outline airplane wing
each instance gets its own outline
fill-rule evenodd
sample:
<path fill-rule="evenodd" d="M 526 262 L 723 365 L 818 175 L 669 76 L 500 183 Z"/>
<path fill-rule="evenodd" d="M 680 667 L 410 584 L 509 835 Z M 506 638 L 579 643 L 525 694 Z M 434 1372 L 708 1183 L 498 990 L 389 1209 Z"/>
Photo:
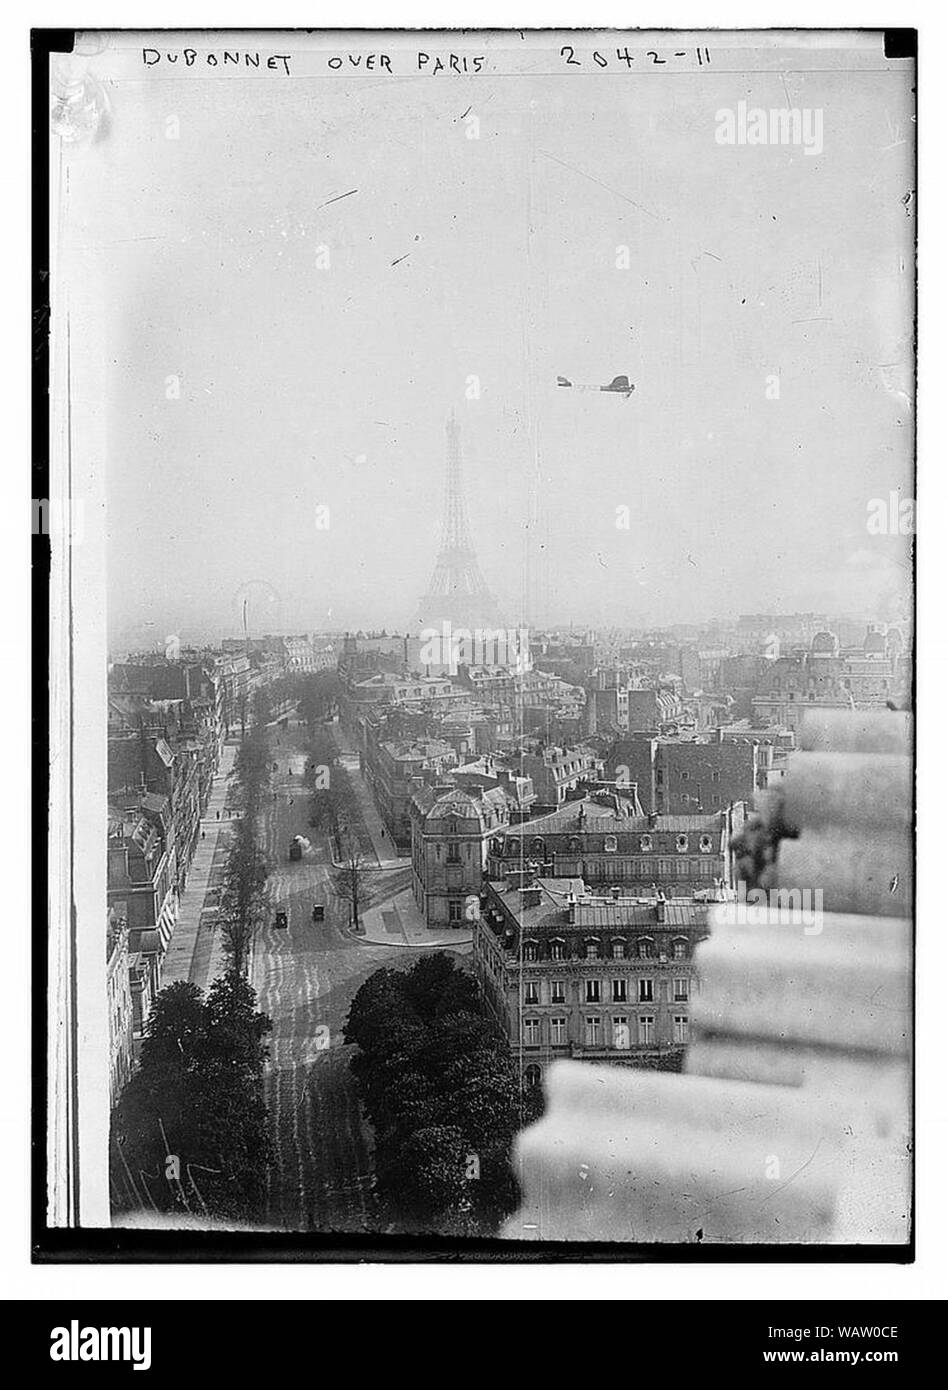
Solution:
<path fill-rule="evenodd" d="M 628 377 L 625 375 L 621 375 L 615 377 L 610 384 L 610 389 L 617 390 L 629 390 L 631 389 Z"/>

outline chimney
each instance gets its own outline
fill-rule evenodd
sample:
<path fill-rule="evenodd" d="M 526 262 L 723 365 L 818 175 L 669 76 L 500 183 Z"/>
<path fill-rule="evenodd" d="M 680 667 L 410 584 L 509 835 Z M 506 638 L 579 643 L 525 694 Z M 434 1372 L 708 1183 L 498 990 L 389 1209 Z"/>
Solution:
<path fill-rule="evenodd" d="M 655 908 L 656 922 L 662 925 L 665 921 L 665 902 L 664 897 L 660 896 L 655 903 Z"/>
<path fill-rule="evenodd" d="M 654 811 L 648 813 L 648 823 L 649 829 L 653 829 L 656 827 L 658 819 L 658 813 Z"/>

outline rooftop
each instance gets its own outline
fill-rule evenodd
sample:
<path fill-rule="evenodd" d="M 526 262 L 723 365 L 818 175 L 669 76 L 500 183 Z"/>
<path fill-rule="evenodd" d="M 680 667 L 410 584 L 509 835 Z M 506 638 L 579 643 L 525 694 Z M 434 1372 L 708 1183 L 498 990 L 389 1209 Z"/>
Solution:
<path fill-rule="evenodd" d="M 597 930 L 702 928 L 706 926 L 712 904 L 690 898 L 618 898 L 592 895 L 581 878 L 572 877 L 540 877 L 520 887 L 503 880 L 490 880 L 489 887 L 517 921 L 522 932 L 532 934 L 539 931 L 588 929 Z"/>
<path fill-rule="evenodd" d="M 604 805 L 588 797 L 569 803 L 559 810 L 507 829 L 507 837 L 594 829 L 601 831 L 619 830 L 627 832 L 665 831 L 675 833 L 720 829 L 725 815 L 724 811 L 693 815 L 639 815 L 617 814 L 614 805 Z"/>

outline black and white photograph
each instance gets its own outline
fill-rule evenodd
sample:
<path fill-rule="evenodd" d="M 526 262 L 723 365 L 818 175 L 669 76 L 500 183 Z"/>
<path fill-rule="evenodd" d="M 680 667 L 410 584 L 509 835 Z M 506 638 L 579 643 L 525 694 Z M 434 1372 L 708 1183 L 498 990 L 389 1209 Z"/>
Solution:
<path fill-rule="evenodd" d="M 786 26 L 762 29 L 86 29 L 33 45 L 46 119 L 36 236 L 49 247 L 33 344 L 48 418 L 48 480 L 32 526 L 48 557 L 48 748 L 34 793 L 49 864 L 34 961 L 37 1258 L 53 1259 L 302 1258 L 565 1260 L 913 1260 L 915 1228 L 916 31 Z M 63 1328 L 60 1360 L 80 1355 Z"/>

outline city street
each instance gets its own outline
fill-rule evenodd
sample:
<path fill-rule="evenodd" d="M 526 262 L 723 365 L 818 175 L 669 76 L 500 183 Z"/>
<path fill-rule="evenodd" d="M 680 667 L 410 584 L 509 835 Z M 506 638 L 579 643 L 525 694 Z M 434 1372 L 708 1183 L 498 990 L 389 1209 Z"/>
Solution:
<path fill-rule="evenodd" d="M 381 1227 L 371 1192 L 371 1145 L 348 1066 L 349 1049 L 343 1044 L 342 1030 L 352 998 L 367 977 L 382 966 L 407 969 L 422 952 L 360 943 L 348 933 L 348 904 L 332 893 L 330 852 L 327 836 L 313 832 L 308 825 L 310 798 L 304 781 L 306 728 L 275 730 L 270 742 L 278 771 L 273 771 L 265 831 L 265 848 L 274 868 L 268 883 L 271 912 L 255 944 L 251 978 L 262 1009 L 273 1021 L 265 1083 L 274 1151 L 269 1184 L 268 1223 L 279 1228 L 343 1232 L 375 1231 Z M 410 869 L 406 866 L 368 874 L 367 901 L 382 899 L 407 887 Z M 289 844 L 296 833 L 312 840 L 301 861 L 289 862 Z M 315 924 L 312 919 L 313 902 L 326 904 L 326 921 Z M 280 908 L 288 914 L 288 930 L 274 928 L 274 914 Z"/>

